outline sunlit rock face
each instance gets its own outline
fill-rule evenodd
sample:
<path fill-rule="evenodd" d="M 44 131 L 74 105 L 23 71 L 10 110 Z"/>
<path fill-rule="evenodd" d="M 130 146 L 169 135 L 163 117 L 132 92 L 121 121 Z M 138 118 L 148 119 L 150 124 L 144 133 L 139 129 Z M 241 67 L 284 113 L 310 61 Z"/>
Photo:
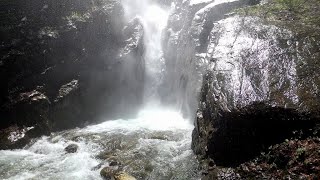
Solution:
<path fill-rule="evenodd" d="M 0 29 L 1 33 L 1 42 L 0 77 L 3 83 L 0 87 L 0 110 L 1 128 L 5 128 L 13 124 L 32 126 L 36 124 L 47 124 L 48 128 L 54 130 L 63 129 L 78 126 L 95 121 L 100 117 L 109 118 L 115 118 L 121 115 L 133 116 L 141 103 L 143 88 L 144 67 L 143 52 L 143 27 L 138 21 L 128 22 L 124 19 L 124 11 L 120 2 L 115 0 L 73 1 L 67 1 L 61 0 L 48 2 L 36 0 L 30 1 L 2 1 L 5 16 L 1 17 L 3 22 Z"/>
<path fill-rule="evenodd" d="M 166 65 L 162 88 L 159 90 L 164 102 L 175 106 L 179 106 L 182 112 L 187 116 L 194 116 L 198 103 L 198 99 L 197 95 L 200 90 L 203 73 L 209 60 L 206 57 L 206 51 L 210 41 L 210 32 L 213 27 L 215 21 L 221 20 L 228 13 L 233 9 L 256 3 L 256 1 L 244 0 L 215 0 L 217 1 L 201 0 L 181 1 L 177 0 L 173 5 L 171 14 L 169 18 L 168 25 L 164 32 L 163 48 Z"/>
<path fill-rule="evenodd" d="M 308 37 L 296 37 L 288 30 L 271 25 L 265 25 L 260 18 L 232 16 L 215 23 L 210 33 L 208 46 L 205 51 L 205 59 L 209 62 L 207 71 L 204 76 L 199 106 L 195 123 L 196 127 L 193 133 L 193 148 L 195 153 L 207 158 L 211 158 L 219 165 L 235 165 L 253 157 L 272 144 L 280 142 L 291 136 L 294 131 L 303 132 L 303 136 L 312 133 L 308 130 L 315 126 L 315 122 L 319 117 L 320 101 L 319 90 L 320 82 L 318 69 L 320 68 L 318 61 L 320 46 L 316 39 Z"/>

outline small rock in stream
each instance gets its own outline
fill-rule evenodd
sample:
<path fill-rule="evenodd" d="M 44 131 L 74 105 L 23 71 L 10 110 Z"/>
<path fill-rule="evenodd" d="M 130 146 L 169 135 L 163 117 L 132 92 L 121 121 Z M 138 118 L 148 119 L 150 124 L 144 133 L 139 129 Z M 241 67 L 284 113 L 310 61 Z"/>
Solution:
<path fill-rule="evenodd" d="M 135 180 L 137 179 L 127 173 L 122 171 L 117 171 L 119 170 L 111 167 L 105 167 L 100 171 L 100 175 L 106 180 L 112 180 L 110 179 L 119 180 Z"/>
<path fill-rule="evenodd" d="M 116 169 L 114 169 L 109 167 L 105 167 L 100 171 L 100 175 L 106 180 L 111 180 L 116 172 Z"/>
<path fill-rule="evenodd" d="M 65 151 L 68 153 L 73 153 L 77 152 L 77 151 L 79 147 L 79 146 L 75 144 L 71 144 L 69 145 L 65 148 Z"/>
<path fill-rule="evenodd" d="M 111 161 L 109 164 L 109 166 L 116 166 L 120 165 L 120 163 L 116 161 Z"/>
<path fill-rule="evenodd" d="M 116 173 L 114 176 L 115 180 L 135 180 L 137 179 L 125 172 L 119 171 L 121 172 Z"/>

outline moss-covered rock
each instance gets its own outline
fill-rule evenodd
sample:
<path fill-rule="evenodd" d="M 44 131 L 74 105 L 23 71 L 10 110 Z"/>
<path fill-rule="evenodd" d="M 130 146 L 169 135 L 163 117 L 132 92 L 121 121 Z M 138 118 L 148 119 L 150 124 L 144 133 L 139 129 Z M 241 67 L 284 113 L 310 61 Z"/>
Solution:
<path fill-rule="evenodd" d="M 320 2 L 317 0 L 310 0 L 306 1 L 302 0 L 270 0 L 266 3 L 237 10 L 236 12 L 241 15 L 246 16 L 256 16 L 261 18 L 265 20 L 269 24 L 274 24 L 285 28 L 290 30 L 295 33 L 299 36 L 307 36 L 312 37 L 319 38 L 320 34 L 319 32 L 320 24 Z"/>

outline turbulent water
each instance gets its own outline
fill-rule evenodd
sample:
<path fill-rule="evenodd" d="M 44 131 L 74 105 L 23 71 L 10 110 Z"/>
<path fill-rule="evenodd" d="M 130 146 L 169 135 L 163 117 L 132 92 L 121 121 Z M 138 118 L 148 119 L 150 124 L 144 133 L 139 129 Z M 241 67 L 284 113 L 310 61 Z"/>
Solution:
<path fill-rule="evenodd" d="M 43 137 L 36 139 L 24 149 L 9 151 L 0 151 L 0 179 L 101 179 L 99 172 L 103 167 L 108 166 L 110 162 L 119 162 L 124 170 L 138 179 L 198 179 L 198 166 L 197 161 L 191 150 L 191 134 L 193 126 L 190 120 L 184 119 L 180 113 L 174 110 L 170 110 L 157 106 L 155 102 L 159 101 L 157 94 L 157 87 L 160 83 L 164 65 L 161 43 L 161 34 L 166 25 L 169 14 L 169 10 L 160 8 L 161 7 L 148 1 L 130 0 L 123 0 L 122 2 L 126 13 L 126 17 L 129 22 L 137 17 L 143 25 L 144 29 L 144 36 L 145 52 L 144 56 L 146 63 L 146 93 L 145 97 L 146 107 L 141 111 L 136 119 L 131 119 L 107 120 L 100 124 L 94 125 L 81 129 L 74 129 L 55 133 L 50 136 Z M 67 154 L 64 148 L 70 144 L 77 144 L 79 148 L 77 153 Z"/>
<path fill-rule="evenodd" d="M 101 179 L 99 172 L 101 168 L 106 166 L 113 161 L 120 162 L 124 170 L 139 179 L 197 179 L 197 162 L 190 148 L 192 125 L 177 112 L 157 109 L 145 109 L 139 114 L 139 118 L 126 120 L 113 120 L 81 129 L 74 129 L 53 134 L 49 137 L 43 137 L 38 139 L 23 150 L 5 151 L 0 151 L 0 179 L 89 179 Z M 63 149 L 68 145 L 73 143 L 79 145 L 78 153 L 68 154 Z"/>

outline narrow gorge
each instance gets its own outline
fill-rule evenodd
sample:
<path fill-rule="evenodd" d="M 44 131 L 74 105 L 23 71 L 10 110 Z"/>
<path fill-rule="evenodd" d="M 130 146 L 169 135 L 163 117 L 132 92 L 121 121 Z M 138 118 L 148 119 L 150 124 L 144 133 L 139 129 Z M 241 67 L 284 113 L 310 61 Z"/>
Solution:
<path fill-rule="evenodd" d="M 0 179 L 104 179 L 127 180 L 141 179 L 158 180 L 170 180 L 261 179 L 320 179 L 320 125 L 320 62 L 320 2 L 316 0 L 151 0 L 57 0 L 53 1 L 31 0 L 5 0 L 1 3 L 1 39 L 0 78 L 3 83 L 0 88 Z"/>

